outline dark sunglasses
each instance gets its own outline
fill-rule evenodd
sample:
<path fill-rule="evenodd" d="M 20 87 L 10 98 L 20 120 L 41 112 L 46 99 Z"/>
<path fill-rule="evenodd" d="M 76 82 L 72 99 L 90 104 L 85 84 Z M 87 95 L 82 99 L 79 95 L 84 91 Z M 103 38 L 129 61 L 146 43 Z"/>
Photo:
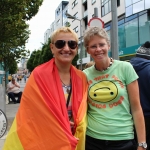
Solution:
<path fill-rule="evenodd" d="M 66 42 L 67 42 L 67 43 L 69 47 L 69 48 L 73 49 L 77 48 L 77 42 L 76 41 L 68 40 L 70 41 L 58 40 L 54 43 L 56 48 L 61 49 L 65 46 Z"/>

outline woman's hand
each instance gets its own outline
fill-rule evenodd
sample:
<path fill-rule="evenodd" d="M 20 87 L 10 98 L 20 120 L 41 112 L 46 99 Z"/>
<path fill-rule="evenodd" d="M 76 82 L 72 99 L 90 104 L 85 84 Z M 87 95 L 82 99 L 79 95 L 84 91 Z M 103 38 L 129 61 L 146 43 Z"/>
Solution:
<path fill-rule="evenodd" d="M 74 122 L 70 121 L 70 126 L 73 127 L 74 126 Z M 78 138 L 74 136 L 77 141 L 79 141 L 79 138 Z"/>

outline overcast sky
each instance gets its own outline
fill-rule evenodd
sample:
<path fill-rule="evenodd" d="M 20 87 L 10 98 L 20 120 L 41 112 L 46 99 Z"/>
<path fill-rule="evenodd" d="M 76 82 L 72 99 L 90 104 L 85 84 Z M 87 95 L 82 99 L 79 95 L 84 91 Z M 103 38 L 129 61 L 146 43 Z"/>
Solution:
<path fill-rule="evenodd" d="M 44 0 L 42 5 L 40 6 L 39 11 L 35 17 L 34 17 L 28 22 L 29 26 L 29 30 L 31 30 L 30 38 L 28 39 L 28 43 L 26 45 L 26 49 L 32 51 L 36 49 L 36 50 L 40 48 L 41 46 L 42 48 L 42 44 L 40 43 L 44 43 L 44 34 L 47 29 L 50 28 L 51 23 L 55 20 L 55 11 L 57 7 L 58 7 L 62 0 Z"/>

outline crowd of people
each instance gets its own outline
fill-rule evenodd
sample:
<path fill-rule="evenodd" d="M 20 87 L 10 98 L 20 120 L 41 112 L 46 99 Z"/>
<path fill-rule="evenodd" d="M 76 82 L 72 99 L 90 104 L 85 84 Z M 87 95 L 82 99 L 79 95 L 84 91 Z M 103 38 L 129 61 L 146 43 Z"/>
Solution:
<path fill-rule="evenodd" d="M 29 78 L 21 98 L 21 103 L 4 145 L 3 150 L 15 149 L 18 150 L 23 149 L 52 150 L 56 149 L 69 150 L 141 150 L 145 149 L 149 150 L 150 138 L 149 130 L 150 122 L 150 96 L 148 92 L 150 68 L 149 69 L 150 49 L 150 44 L 146 43 L 139 48 L 134 59 L 130 62 L 120 61 L 109 57 L 108 52 L 110 48 L 110 42 L 109 37 L 105 29 L 97 27 L 89 27 L 84 34 L 84 46 L 87 52 L 93 60 L 85 66 L 83 71 L 79 70 L 71 64 L 78 51 L 78 38 L 75 32 L 69 27 L 61 27 L 52 33 L 50 48 L 54 57 L 53 59 L 35 68 Z M 13 88 L 18 87 L 18 84 L 14 84 Z"/>
<path fill-rule="evenodd" d="M 28 74 L 15 74 L 13 75 L 9 74 L 8 77 L 8 81 L 9 83 L 12 79 L 13 78 L 14 78 L 18 81 L 16 82 L 21 82 L 22 80 L 23 78 L 24 80 L 25 84 L 27 79 L 30 75 L 31 74 L 26 75 Z"/>

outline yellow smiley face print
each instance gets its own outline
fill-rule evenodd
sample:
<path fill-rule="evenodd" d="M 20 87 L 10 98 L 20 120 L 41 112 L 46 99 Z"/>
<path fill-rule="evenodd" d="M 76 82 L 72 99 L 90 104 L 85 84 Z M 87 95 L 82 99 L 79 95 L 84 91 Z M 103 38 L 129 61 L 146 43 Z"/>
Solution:
<path fill-rule="evenodd" d="M 106 102 L 113 101 L 111 100 L 115 99 L 118 93 L 118 89 L 116 85 L 112 82 L 107 80 L 102 80 L 104 81 L 101 81 L 93 85 L 89 90 L 89 97 L 93 100 L 105 103 Z"/>

